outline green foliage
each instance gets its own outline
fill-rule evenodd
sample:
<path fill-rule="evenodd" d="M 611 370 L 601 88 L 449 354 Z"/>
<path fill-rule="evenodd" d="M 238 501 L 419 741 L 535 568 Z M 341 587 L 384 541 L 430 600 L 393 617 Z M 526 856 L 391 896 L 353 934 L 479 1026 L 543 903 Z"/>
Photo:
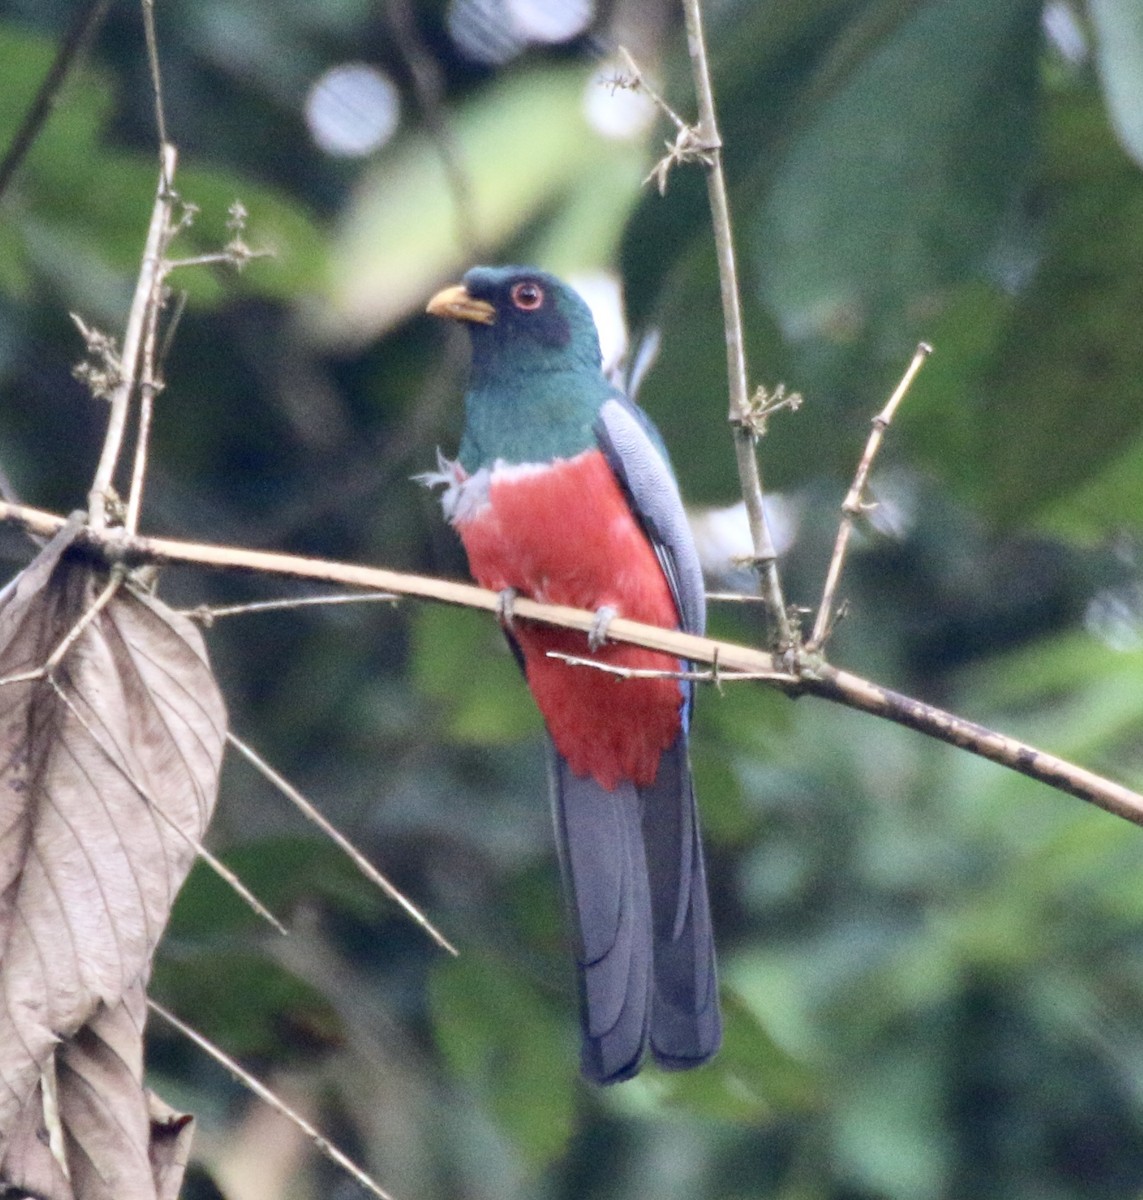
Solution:
<path fill-rule="evenodd" d="M 332 339 L 355 341 L 381 333 L 421 304 L 436 284 L 464 271 L 475 248 L 492 257 L 532 222 L 545 217 L 555 228 L 539 236 L 535 249 L 554 270 L 605 265 L 611 257 L 626 199 L 636 194 L 643 156 L 640 150 L 606 140 L 587 125 L 582 102 L 587 80 L 580 68 L 510 75 L 461 107 L 456 116 L 454 152 L 464 165 L 465 211 L 456 214 L 457 198 L 441 145 L 424 130 L 388 153 L 364 182 L 347 214 L 334 256 L 326 327 Z M 506 170 L 505 147 L 529 146 L 529 154 L 516 168 Z M 588 199 L 603 190 L 614 200 L 608 206 L 592 205 Z"/>
<path fill-rule="evenodd" d="M 114 104 L 113 84 L 106 73 L 87 69 L 68 81 L 67 101 L 38 136 L 16 185 L 16 196 L 7 198 L 8 217 L 0 234 L 0 286 L 16 294 L 26 293 L 33 279 L 51 285 L 94 319 L 121 319 L 130 297 L 139 254 L 139 231 L 145 229 L 157 183 L 156 154 L 116 150 L 104 135 Z M 203 270 L 179 272 L 172 281 L 195 301 L 215 304 L 238 290 L 280 297 L 295 296 L 314 284 L 323 256 L 321 235 L 301 206 L 280 193 L 225 171 L 191 167 L 179 173 L 179 195 L 203 212 L 177 244 L 177 257 L 220 251 L 229 240 L 228 209 L 237 200 L 258 214 L 257 232 L 251 238 L 254 250 L 272 252 L 277 261 L 273 270 L 256 260 L 238 281 L 225 281 Z M 15 130 L 55 55 L 52 41 L 0 26 L 0 56 L 9 65 L 0 102 L 0 128 Z"/>
<path fill-rule="evenodd" d="M 495 1118 L 510 1135 L 516 1148 L 535 1165 L 547 1162 L 564 1150 L 573 1128 L 576 1081 L 576 1049 L 567 1024 L 523 977 L 505 969 L 505 964 L 462 958 L 439 966 L 433 971 L 430 1004 L 441 1050 L 460 1077 L 490 1107 Z"/>
<path fill-rule="evenodd" d="M 413 680 L 420 691 L 443 706 L 446 714 L 441 724 L 443 733 L 461 742 L 476 745 L 512 743 L 536 734 L 542 724 L 531 702 L 516 663 L 498 630 L 481 614 L 466 610 L 424 607 L 414 618 Z"/>

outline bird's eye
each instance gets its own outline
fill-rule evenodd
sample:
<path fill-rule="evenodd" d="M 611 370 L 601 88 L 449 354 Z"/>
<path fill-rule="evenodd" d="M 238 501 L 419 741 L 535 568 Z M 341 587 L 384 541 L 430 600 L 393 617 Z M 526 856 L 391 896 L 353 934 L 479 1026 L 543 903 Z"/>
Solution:
<path fill-rule="evenodd" d="M 534 281 L 525 281 L 515 284 L 512 288 L 510 294 L 513 304 L 520 310 L 526 312 L 534 311 L 540 308 L 544 302 L 544 292 L 542 287 Z"/>

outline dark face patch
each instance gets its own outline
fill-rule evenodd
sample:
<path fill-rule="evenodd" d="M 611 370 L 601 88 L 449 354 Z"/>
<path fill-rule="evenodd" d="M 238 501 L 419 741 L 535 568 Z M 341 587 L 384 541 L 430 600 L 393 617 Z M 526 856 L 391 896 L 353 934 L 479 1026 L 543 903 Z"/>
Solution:
<path fill-rule="evenodd" d="M 570 322 L 561 310 L 561 287 L 555 281 L 534 272 L 509 273 L 478 268 L 465 275 L 465 287 L 471 296 L 491 303 L 496 311 L 496 322 L 487 328 L 485 335 L 506 348 L 514 344 L 523 345 L 531 343 L 557 350 L 567 349 L 572 337 Z"/>

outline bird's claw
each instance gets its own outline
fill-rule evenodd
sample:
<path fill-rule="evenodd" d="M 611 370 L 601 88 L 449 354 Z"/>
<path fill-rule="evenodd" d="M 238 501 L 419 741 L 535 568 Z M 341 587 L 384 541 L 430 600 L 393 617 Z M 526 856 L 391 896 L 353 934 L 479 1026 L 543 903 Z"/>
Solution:
<path fill-rule="evenodd" d="M 606 641 L 608 629 L 613 621 L 619 615 L 616 607 L 609 605 L 604 605 L 597 609 L 591 626 L 588 632 L 588 641 L 589 649 L 593 652 L 597 651 Z"/>
<path fill-rule="evenodd" d="M 497 617 L 502 625 L 508 629 L 512 629 L 514 622 L 514 605 L 519 593 L 516 588 L 506 587 L 499 592 L 496 610 Z"/>

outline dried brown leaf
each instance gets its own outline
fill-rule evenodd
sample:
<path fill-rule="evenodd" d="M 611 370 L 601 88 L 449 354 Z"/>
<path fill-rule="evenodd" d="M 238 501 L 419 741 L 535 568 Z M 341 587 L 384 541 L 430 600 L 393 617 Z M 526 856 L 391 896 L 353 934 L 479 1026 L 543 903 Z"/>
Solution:
<path fill-rule="evenodd" d="M 151 958 L 214 807 L 225 734 L 225 709 L 194 625 L 125 583 L 88 624 L 49 678 L 29 678 L 84 616 L 105 581 L 65 553 L 75 528 L 62 532 L 0 595 L 0 1185 L 35 1177 L 39 1194 L 62 1200 L 148 1200 L 177 1194 L 178 1152 L 155 1146 L 151 1106 L 142 1085 L 142 1034 Z M 46 1131 L 41 1080 L 53 1064 L 65 1172 L 57 1176 L 35 1147 Z"/>

